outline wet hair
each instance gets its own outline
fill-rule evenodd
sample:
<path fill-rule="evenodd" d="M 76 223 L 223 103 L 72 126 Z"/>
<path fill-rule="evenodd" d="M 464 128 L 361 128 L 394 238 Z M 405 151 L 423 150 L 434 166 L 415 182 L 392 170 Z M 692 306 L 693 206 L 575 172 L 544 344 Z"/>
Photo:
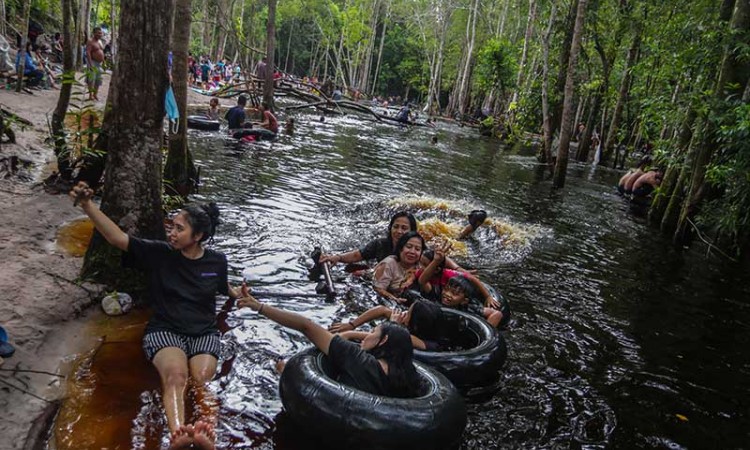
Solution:
<path fill-rule="evenodd" d="M 102 31 L 102 28 L 100 27 L 94 27 L 92 31 L 92 33 L 96 33 L 97 31 L 100 32 Z"/>
<path fill-rule="evenodd" d="M 199 233 L 203 233 L 200 243 L 210 239 L 212 242 L 219 220 L 219 210 L 216 204 L 212 202 L 201 204 L 191 204 L 183 207 L 181 211 L 185 213 L 186 219 L 192 229 L 193 235 Z"/>
<path fill-rule="evenodd" d="M 397 261 L 400 261 L 400 254 L 403 249 L 409 240 L 413 238 L 418 238 L 421 243 L 422 250 L 420 253 L 420 258 L 422 253 L 425 249 L 425 244 L 424 239 L 418 232 L 414 231 L 409 231 L 400 237 L 395 246 L 393 253 Z"/>
<path fill-rule="evenodd" d="M 261 106 L 264 111 L 266 110 L 270 110 L 270 107 L 268 103 L 266 102 L 261 102 Z"/>
<path fill-rule="evenodd" d="M 410 231 L 417 232 L 417 223 L 415 217 L 410 213 L 402 211 L 393 215 L 390 220 L 386 233 L 386 236 L 390 241 L 391 237 L 391 230 L 394 224 L 397 219 L 403 217 L 407 218 L 409 223 Z"/>
<path fill-rule="evenodd" d="M 381 331 L 380 343 L 368 352 L 376 358 L 384 360 L 388 365 L 388 372 L 387 377 L 389 381 L 390 389 L 389 395 L 396 397 L 416 397 L 420 391 L 420 379 L 413 362 L 413 347 L 409 331 L 402 326 L 391 322 L 386 322 L 379 326 Z"/>
<path fill-rule="evenodd" d="M 243 95 L 240 95 L 237 100 L 237 105 L 241 106 L 245 106 L 247 102 L 247 98 Z"/>
<path fill-rule="evenodd" d="M 408 328 L 412 334 L 422 339 L 432 340 L 438 337 L 443 320 L 442 308 L 436 303 L 423 300 L 418 300 L 411 306 L 411 313 Z"/>
<path fill-rule="evenodd" d="M 447 283 L 445 287 L 455 289 L 463 292 L 467 298 L 475 296 L 474 288 L 470 280 L 465 277 L 461 275 L 457 275 L 450 278 Z"/>

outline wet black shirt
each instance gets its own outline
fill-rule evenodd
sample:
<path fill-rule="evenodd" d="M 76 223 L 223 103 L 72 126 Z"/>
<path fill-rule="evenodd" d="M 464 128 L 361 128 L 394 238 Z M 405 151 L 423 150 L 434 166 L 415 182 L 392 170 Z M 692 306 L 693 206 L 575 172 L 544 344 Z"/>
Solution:
<path fill-rule="evenodd" d="M 241 128 L 246 118 L 246 114 L 243 106 L 237 105 L 226 112 L 225 118 L 228 122 L 229 129 L 237 129 Z"/>
<path fill-rule="evenodd" d="M 228 295 L 227 264 L 226 255 L 209 249 L 204 249 L 204 254 L 200 259 L 192 260 L 184 257 L 181 252 L 173 249 L 164 241 L 147 240 L 130 236 L 128 251 L 140 268 L 145 269 L 149 277 L 149 291 L 154 313 L 147 326 L 147 331 L 169 331 L 190 336 L 198 336 L 218 331 L 216 320 L 216 292 Z"/>
<path fill-rule="evenodd" d="M 328 356 L 338 374 L 338 381 L 351 387 L 376 395 L 390 396 L 390 383 L 380 364 L 376 358 L 364 350 L 357 344 L 345 340 L 339 336 L 334 336 L 330 343 Z"/>
<path fill-rule="evenodd" d="M 359 251 L 362 256 L 363 260 L 370 260 L 375 259 L 378 263 L 393 253 L 393 249 L 390 238 L 379 238 L 371 241 L 359 249 Z"/>

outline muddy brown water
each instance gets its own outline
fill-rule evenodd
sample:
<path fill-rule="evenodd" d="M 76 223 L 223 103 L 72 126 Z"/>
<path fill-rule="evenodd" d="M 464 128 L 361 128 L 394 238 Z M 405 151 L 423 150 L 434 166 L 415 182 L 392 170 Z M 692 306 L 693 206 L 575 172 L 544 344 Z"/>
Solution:
<path fill-rule="evenodd" d="M 312 294 L 315 285 L 306 279 L 307 254 L 316 246 L 345 251 L 383 233 L 391 213 L 408 203 L 420 221 L 437 217 L 444 223 L 463 225 L 462 213 L 481 206 L 511 231 L 482 227 L 467 243 L 467 254 L 458 261 L 477 270 L 480 277 L 499 289 L 511 302 L 515 319 L 505 334 L 510 352 L 499 389 L 491 398 L 469 404 L 469 422 L 462 441 L 462 449 L 531 448 L 745 448 L 750 440 L 749 276 L 747 269 L 702 254 L 704 249 L 676 249 L 634 215 L 612 187 L 621 174 L 608 169 L 572 164 L 565 189 L 556 192 L 528 149 L 503 147 L 468 130 L 441 124 L 438 129 L 405 130 L 346 117 L 318 122 L 317 116 L 299 114 L 295 136 L 282 135 L 276 142 L 240 146 L 216 133 L 193 133 L 190 140 L 204 179 L 198 199 L 218 201 L 223 219 L 214 246 L 228 255 L 234 283 L 246 277 L 266 302 L 302 313 L 325 326 L 335 320 L 346 320 L 378 302 L 367 283 L 336 268 L 334 275 L 340 294 L 333 303 L 297 294 Z M 307 347 L 306 339 L 247 310 L 221 309 L 223 340 L 221 369 L 212 385 L 222 403 L 218 429 L 218 448 L 310 448 L 284 419 L 273 362 Z M 58 419 L 56 431 L 70 436 L 69 448 L 153 448 L 165 439 L 156 376 L 139 349 L 143 317 L 116 318 L 129 329 L 127 341 L 104 344 L 75 379 L 83 393 L 68 422 Z M 427 200 L 418 204 L 404 198 L 414 195 Z M 437 134 L 438 145 L 428 143 Z"/>

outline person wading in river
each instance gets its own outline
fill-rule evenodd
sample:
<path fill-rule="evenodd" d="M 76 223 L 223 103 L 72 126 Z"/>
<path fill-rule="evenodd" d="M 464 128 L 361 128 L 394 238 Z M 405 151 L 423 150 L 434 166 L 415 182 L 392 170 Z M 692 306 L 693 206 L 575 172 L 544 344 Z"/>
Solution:
<path fill-rule="evenodd" d="M 149 295 L 154 313 L 147 325 L 143 340 L 144 351 L 157 370 L 161 379 L 163 403 L 171 436 L 170 450 L 193 448 L 213 450 L 215 437 L 214 429 L 218 407 L 205 385 L 214 377 L 220 352 L 220 335 L 216 321 L 216 292 L 238 299 L 242 290 L 232 288 L 227 281 L 228 264 L 225 255 L 204 247 L 203 243 L 212 238 L 218 223 L 219 211 L 215 204 L 187 205 L 174 218 L 172 227 L 168 234 L 168 242 L 143 239 L 126 234 L 91 201 L 94 192 L 82 181 L 70 193 L 108 243 L 125 252 L 138 267 L 145 270 L 149 277 Z M 185 393 L 189 382 L 197 401 L 196 409 L 204 418 L 192 424 L 185 424 Z"/>

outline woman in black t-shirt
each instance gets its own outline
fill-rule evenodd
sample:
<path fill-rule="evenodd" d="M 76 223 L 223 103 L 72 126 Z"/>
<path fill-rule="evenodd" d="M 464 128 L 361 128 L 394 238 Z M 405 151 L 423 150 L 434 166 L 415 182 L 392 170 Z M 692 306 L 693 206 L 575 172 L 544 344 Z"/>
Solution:
<path fill-rule="evenodd" d="M 185 423 L 185 393 L 189 378 L 199 400 L 204 404 L 196 410 L 212 410 L 205 386 L 214 376 L 220 351 L 220 340 L 215 314 L 217 292 L 237 298 L 241 291 L 230 288 L 227 281 L 227 260 L 223 254 L 203 247 L 203 243 L 212 237 L 218 223 L 219 211 L 215 204 L 188 206 L 179 212 L 168 235 L 168 242 L 142 239 L 127 235 L 90 200 L 94 192 L 82 181 L 71 192 L 97 229 L 110 244 L 127 253 L 132 262 L 148 272 L 149 292 L 154 313 L 147 326 L 143 341 L 144 351 L 156 368 L 161 378 L 163 401 L 171 436 L 170 449 L 190 448 L 213 449 L 215 438 L 214 428 L 216 417 L 209 417 L 189 425 Z"/>
<path fill-rule="evenodd" d="M 413 351 L 409 333 L 404 327 L 390 322 L 379 325 L 370 333 L 360 333 L 353 338 L 361 339 L 360 345 L 348 341 L 324 328 L 299 314 L 279 309 L 260 302 L 249 294 L 247 288 L 243 285 L 242 296 L 237 303 L 239 307 L 249 307 L 253 310 L 285 327 L 302 332 L 322 352 L 327 355 L 339 374 L 339 381 L 352 387 L 376 395 L 405 398 L 418 396 L 420 380 L 412 361 Z"/>

